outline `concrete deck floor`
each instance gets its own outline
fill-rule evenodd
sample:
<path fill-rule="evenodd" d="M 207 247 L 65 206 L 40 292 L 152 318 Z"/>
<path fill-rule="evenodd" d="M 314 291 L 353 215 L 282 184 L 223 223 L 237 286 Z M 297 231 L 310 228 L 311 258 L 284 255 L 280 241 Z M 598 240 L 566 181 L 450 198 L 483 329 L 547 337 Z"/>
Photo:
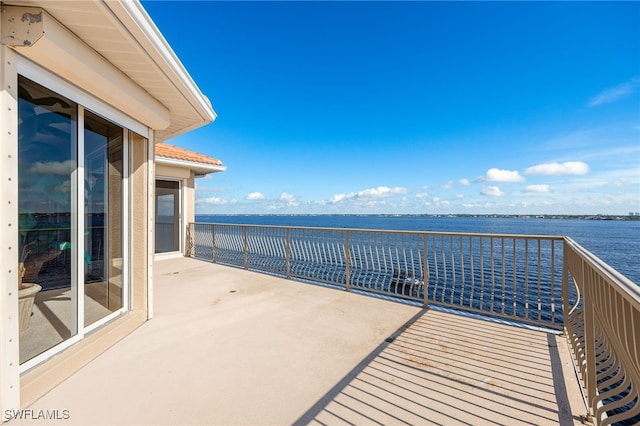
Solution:
<path fill-rule="evenodd" d="M 586 413 L 564 339 L 554 335 L 461 316 L 432 309 L 424 309 L 185 258 L 158 260 L 155 267 L 154 318 L 29 407 L 34 410 L 68 410 L 70 418 L 50 423 L 87 425 L 144 424 L 243 424 L 247 425 L 324 424 L 579 424 L 579 416 Z M 44 424 L 40 421 L 13 421 L 8 424 Z"/>

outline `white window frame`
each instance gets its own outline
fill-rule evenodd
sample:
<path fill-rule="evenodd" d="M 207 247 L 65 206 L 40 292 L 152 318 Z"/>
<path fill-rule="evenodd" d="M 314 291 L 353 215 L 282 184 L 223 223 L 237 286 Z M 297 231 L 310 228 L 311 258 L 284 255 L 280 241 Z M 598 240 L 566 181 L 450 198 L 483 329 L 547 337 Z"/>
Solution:
<path fill-rule="evenodd" d="M 159 253 L 155 253 L 155 238 L 153 248 L 154 256 L 158 258 L 169 258 L 182 256 L 184 253 L 185 232 L 184 227 L 184 215 L 186 211 L 186 198 L 184 191 L 187 183 L 187 179 L 175 177 L 155 176 L 154 183 L 154 195 L 155 193 L 156 182 L 159 180 L 164 181 L 179 182 L 179 224 L 178 222 L 179 230 L 179 246 L 178 250 L 174 251 Z M 154 218 L 154 228 L 155 230 L 156 213 L 155 208 L 153 212 Z"/>

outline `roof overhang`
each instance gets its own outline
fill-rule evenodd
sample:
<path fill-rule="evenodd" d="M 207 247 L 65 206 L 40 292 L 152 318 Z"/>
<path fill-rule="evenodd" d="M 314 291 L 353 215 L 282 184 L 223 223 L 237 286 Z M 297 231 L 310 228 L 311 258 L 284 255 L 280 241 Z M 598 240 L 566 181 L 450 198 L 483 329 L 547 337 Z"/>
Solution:
<path fill-rule="evenodd" d="M 5 11 L 14 6 L 42 8 L 42 36 L 32 43 L 18 45 L 14 47 L 19 54 L 70 81 L 156 131 L 156 140 L 165 140 L 212 122 L 216 115 L 209 101 L 202 93 L 179 60 L 142 6 L 139 1 L 103 0 L 82 1 L 52 0 L 10 0 L 2 3 L 3 12 L 2 33 L 6 31 Z"/>
<path fill-rule="evenodd" d="M 196 177 L 202 177 L 212 173 L 221 172 L 226 171 L 226 166 L 209 164 L 177 159 L 165 157 L 157 156 L 155 158 L 156 165 L 157 164 L 188 169 L 195 171 Z"/>

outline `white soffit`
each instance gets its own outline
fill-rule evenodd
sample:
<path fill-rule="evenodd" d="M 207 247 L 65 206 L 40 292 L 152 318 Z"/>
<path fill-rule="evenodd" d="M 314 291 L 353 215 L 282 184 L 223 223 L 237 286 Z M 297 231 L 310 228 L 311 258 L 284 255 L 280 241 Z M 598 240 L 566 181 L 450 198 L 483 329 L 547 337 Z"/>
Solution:
<path fill-rule="evenodd" d="M 78 37 L 83 42 L 114 66 L 167 109 L 169 113 L 169 123 L 167 128 L 156 130 L 156 140 L 164 140 L 212 122 L 216 115 L 208 100 L 200 91 L 166 41 L 139 2 L 128 0 L 89 0 L 79 1 L 57 0 L 15 0 L 2 2 L 6 5 L 17 5 L 43 8 L 49 14 Z M 17 48 L 17 52 L 31 48 Z"/>
<path fill-rule="evenodd" d="M 191 161 L 158 156 L 156 154 L 156 164 L 182 168 L 192 170 L 199 176 L 203 176 L 207 174 L 226 171 L 226 166 L 221 165 L 217 165 L 202 163 Z"/>

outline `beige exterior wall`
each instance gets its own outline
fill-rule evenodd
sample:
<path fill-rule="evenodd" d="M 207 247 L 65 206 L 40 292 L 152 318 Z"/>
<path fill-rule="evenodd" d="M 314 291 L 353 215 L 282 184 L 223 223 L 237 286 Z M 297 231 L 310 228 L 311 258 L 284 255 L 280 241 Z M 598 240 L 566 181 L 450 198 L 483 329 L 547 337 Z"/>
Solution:
<path fill-rule="evenodd" d="M 5 421 L 4 411 L 26 407 L 152 317 L 155 205 L 154 139 L 156 130 L 168 134 L 178 134 L 211 122 L 215 117 L 215 113 L 181 66 L 140 6 L 132 2 L 79 2 L 61 11 L 62 2 L 20 1 L 21 4 L 37 4 L 45 8 L 14 7 L 5 2 L 0 10 L 0 29 L 3 36 L 0 46 L 0 373 L 0 423 Z M 127 302 L 128 311 L 88 333 L 83 330 L 52 351 L 43 353 L 40 359 L 32 359 L 34 364 L 20 364 L 17 276 L 19 242 L 18 237 L 18 73 L 62 95 L 73 93 L 72 101 L 107 118 L 128 130 L 130 171 L 126 182 L 130 191 L 124 202 L 128 216 L 124 233 L 129 261 Z M 143 59 L 144 78 L 129 78 L 137 70 L 122 70 L 86 44 L 92 37 L 83 40 L 67 29 L 69 22 L 81 23 L 89 15 L 103 24 L 91 29 L 94 38 L 112 37 L 125 58 L 138 57 Z M 182 221 L 184 225 L 194 220 L 195 180 L 194 172 L 188 169 L 159 167 L 157 176 L 183 179 Z M 58 10 L 57 18 L 67 20 L 62 24 L 46 11 L 47 7 Z M 27 12 L 35 18 L 31 23 L 18 18 Z M 15 43 L 17 29 L 26 42 Z M 157 79 L 170 79 L 157 89 Z M 80 182 L 76 194 L 83 194 Z M 152 96 L 149 89 L 159 90 Z"/>
<path fill-rule="evenodd" d="M 185 194 L 186 206 L 184 218 L 184 225 L 185 231 L 190 222 L 195 222 L 195 174 L 192 170 L 189 184 L 185 190 Z"/>
<path fill-rule="evenodd" d="M 20 374 L 17 276 L 18 256 L 18 136 L 17 79 L 20 66 L 26 63 L 27 56 L 32 61 L 30 67 L 37 66 L 48 72 L 56 70 L 54 74 L 68 82 L 76 81 L 76 70 L 63 68 L 62 64 L 55 64 L 56 56 L 49 55 L 39 60 L 35 50 L 29 52 L 28 47 L 16 49 L 0 44 L 0 258 L 0 411 L 0 423 L 5 421 L 5 411 L 25 408 L 142 324 L 151 316 L 151 287 L 153 260 L 153 247 L 150 243 L 154 225 L 153 208 L 154 169 L 153 164 L 153 150 L 147 138 L 128 131 L 130 142 L 130 167 L 128 207 L 130 232 L 124 232 L 130 248 L 130 310 L 90 333 L 77 342 L 26 372 Z M 89 59 L 95 56 L 70 33 L 65 35 L 58 26 L 56 30 L 61 39 L 73 38 L 75 51 L 66 52 L 81 59 L 86 67 L 94 65 Z M 96 83 L 95 92 L 86 80 L 83 88 L 102 103 L 106 100 L 98 95 L 110 87 L 103 81 Z M 154 134 L 144 123 L 136 122 L 136 130 L 149 135 Z M 107 102 L 104 106 L 124 117 L 116 106 Z M 103 59 L 95 63 L 95 70 L 103 70 L 106 65 Z M 150 116 L 158 115 L 157 100 L 149 111 Z M 139 116 L 144 117 L 144 108 L 140 108 Z M 119 90 L 111 81 L 114 91 Z M 55 39 L 49 36 L 49 42 Z"/>
<path fill-rule="evenodd" d="M 0 246 L 0 405 L 0 413 L 19 408 L 19 381 L 18 290 L 17 266 L 19 258 L 18 249 L 18 173 L 17 94 L 17 59 L 15 53 L 7 47 L 0 45 Z"/>
<path fill-rule="evenodd" d="M 148 300 L 147 287 L 150 279 L 149 270 L 154 265 L 150 264 L 148 253 L 153 251 L 153 247 L 149 247 L 149 234 L 153 233 L 153 213 L 149 211 L 150 203 L 148 202 L 153 192 L 152 165 L 149 158 L 148 140 L 136 134 L 132 135 L 131 153 L 132 165 L 130 178 L 131 184 L 131 211 L 136 213 L 131 215 L 131 226 L 132 240 L 131 259 L 132 269 L 131 273 L 132 293 L 131 306 L 132 310 L 147 314 Z"/>

